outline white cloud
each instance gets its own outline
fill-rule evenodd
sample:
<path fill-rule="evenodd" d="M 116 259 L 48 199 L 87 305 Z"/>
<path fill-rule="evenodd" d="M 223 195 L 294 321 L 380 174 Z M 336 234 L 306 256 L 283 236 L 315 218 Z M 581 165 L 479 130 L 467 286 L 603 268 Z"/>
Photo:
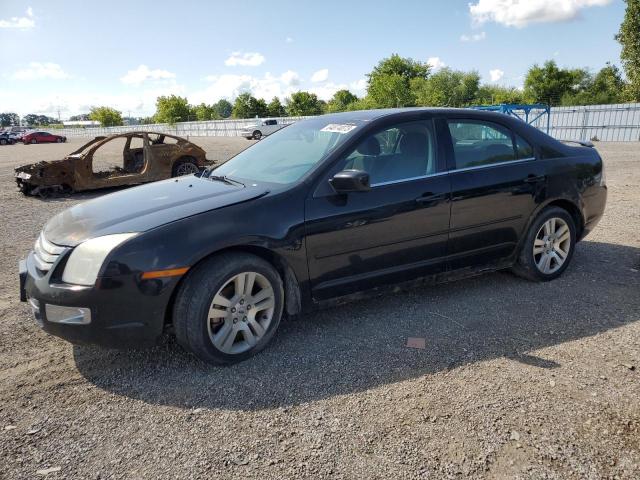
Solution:
<path fill-rule="evenodd" d="M 461 35 L 460 40 L 460 41 L 465 42 L 476 42 L 484 40 L 486 37 L 486 33 L 483 31 L 476 34 L 467 35 L 465 34 Z"/>
<path fill-rule="evenodd" d="M 349 90 L 357 96 L 362 97 L 366 92 L 367 82 L 366 77 L 350 83 L 349 84 L 341 83 L 328 82 L 323 85 L 312 86 L 308 91 L 317 95 L 319 99 L 327 101 L 331 99 L 336 92 L 340 90 Z"/>
<path fill-rule="evenodd" d="M 497 82 L 502 79 L 504 75 L 504 71 L 500 69 L 493 69 L 489 71 L 490 77 L 491 82 Z"/>
<path fill-rule="evenodd" d="M 290 70 L 288 70 L 281 75 L 280 78 L 283 83 L 288 86 L 295 86 L 300 84 L 301 80 L 297 72 Z"/>
<path fill-rule="evenodd" d="M 435 71 L 443 68 L 447 66 L 446 65 L 439 57 L 430 57 L 427 59 L 427 63 L 431 66 L 431 69 Z"/>
<path fill-rule="evenodd" d="M 129 85 L 140 85 L 148 80 L 164 80 L 175 79 L 176 75 L 173 73 L 166 70 L 158 69 L 150 69 L 145 65 L 141 64 L 136 70 L 130 70 L 120 79 L 122 83 Z"/>
<path fill-rule="evenodd" d="M 253 67 L 258 66 L 265 62 L 265 58 L 262 54 L 255 52 L 243 52 L 237 51 L 232 53 L 230 57 L 225 61 L 225 65 L 230 66 L 249 66 Z"/>
<path fill-rule="evenodd" d="M 315 86 L 308 89 L 309 92 L 317 95 L 319 99 L 327 101 L 330 100 L 337 91 L 350 88 L 347 84 L 337 84 L 333 82 L 327 82 L 326 84 L 319 86 Z"/>
<path fill-rule="evenodd" d="M 43 63 L 39 62 L 30 62 L 28 68 L 16 71 L 13 75 L 13 79 L 22 80 L 55 79 L 65 79 L 70 78 L 70 75 L 65 72 L 59 64 L 48 62 Z"/>
<path fill-rule="evenodd" d="M 286 42 L 287 43 L 293 43 L 294 39 L 292 37 L 288 36 L 288 38 L 287 36 L 285 40 Z"/>
<path fill-rule="evenodd" d="M 350 91 L 358 96 L 363 96 L 366 92 L 367 85 L 367 80 L 366 78 L 362 78 L 358 80 L 350 83 L 349 85 L 349 89 Z"/>
<path fill-rule="evenodd" d="M 581 9 L 596 6 L 606 6 L 613 0 L 482 0 L 478 0 L 475 4 L 469 3 L 469 9 L 473 22 L 478 25 L 487 22 L 495 22 L 507 26 L 521 28 L 531 23 L 540 23 L 566 21 L 578 18 Z"/>
<path fill-rule="evenodd" d="M 247 92 L 258 98 L 263 98 L 268 101 L 275 96 L 277 96 L 283 99 L 299 89 L 300 82 L 300 78 L 296 72 L 289 70 L 278 76 L 267 73 L 261 77 L 255 77 L 251 75 L 238 75 L 234 74 L 212 75 L 205 77 L 207 81 L 211 82 L 209 86 L 203 90 L 195 92 L 189 95 L 189 100 L 193 103 L 197 104 L 203 102 L 208 103 L 212 103 L 222 98 L 233 99 L 243 93 Z"/>
<path fill-rule="evenodd" d="M 30 113 L 43 114 L 55 114 L 59 109 L 63 118 L 82 113 L 87 113 L 91 107 L 105 105 L 113 107 L 127 115 L 138 116 L 145 116 L 155 113 L 155 103 L 158 96 L 175 94 L 184 96 L 186 92 L 184 86 L 175 84 L 155 88 L 138 90 L 133 93 L 117 94 L 106 94 L 99 92 L 67 93 L 55 93 L 55 91 L 44 91 L 40 94 L 8 92 L 0 89 L 0 103 L 10 111 L 16 111 L 20 116 Z"/>
<path fill-rule="evenodd" d="M 35 27 L 35 22 L 33 16 L 33 9 L 29 6 L 26 11 L 26 16 L 20 17 L 12 17 L 9 19 L 0 19 L 0 28 L 15 29 L 29 29 Z"/>
<path fill-rule="evenodd" d="M 323 69 L 316 71 L 311 77 L 311 82 L 315 83 L 327 81 L 329 74 L 329 70 L 327 69 Z"/>

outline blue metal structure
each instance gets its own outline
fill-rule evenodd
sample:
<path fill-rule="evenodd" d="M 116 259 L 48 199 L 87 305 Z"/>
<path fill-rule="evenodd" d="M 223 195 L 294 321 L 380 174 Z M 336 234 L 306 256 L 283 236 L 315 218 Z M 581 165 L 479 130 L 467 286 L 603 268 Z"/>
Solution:
<path fill-rule="evenodd" d="M 493 111 L 513 116 L 529 124 L 532 124 L 545 115 L 547 116 L 546 129 L 546 133 L 549 134 L 550 124 L 550 120 L 551 106 L 544 104 L 500 104 L 496 105 L 492 105 L 474 106 L 469 108 L 478 110 Z"/>

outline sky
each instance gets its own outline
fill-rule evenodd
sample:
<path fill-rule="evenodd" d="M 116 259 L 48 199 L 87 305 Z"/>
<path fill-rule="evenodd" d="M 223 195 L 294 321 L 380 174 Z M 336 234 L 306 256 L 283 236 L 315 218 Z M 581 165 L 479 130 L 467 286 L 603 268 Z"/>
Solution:
<path fill-rule="evenodd" d="M 171 94 L 186 96 L 191 104 L 213 103 L 222 98 L 232 100 L 245 90 L 268 101 L 274 96 L 284 98 L 297 90 L 308 90 L 327 101 L 337 89 L 347 88 L 358 95 L 365 94 L 367 73 L 383 58 L 395 53 L 430 63 L 434 70 L 445 67 L 478 71 L 485 83 L 521 87 L 529 66 L 550 59 L 565 67 L 586 67 L 595 72 L 608 61 L 619 65 L 620 45 L 613 39 L 625 14 L 623 0 L 398 0 L 391 2 L 368 0 L 270 0 L 266 1 L 226 0 L 168 2 L 159 0 L 92 2 L 72 0 L 53 2 L 49 0 L 2 0 L 0 8 L 0 43 L 3 57 L 0 66 L 0 112 L 35 113 L 63 118 L 88 111 L 91 106 L 111 105 L 127 116 L 144 116 L 154 114 L 156 96 Z"/>

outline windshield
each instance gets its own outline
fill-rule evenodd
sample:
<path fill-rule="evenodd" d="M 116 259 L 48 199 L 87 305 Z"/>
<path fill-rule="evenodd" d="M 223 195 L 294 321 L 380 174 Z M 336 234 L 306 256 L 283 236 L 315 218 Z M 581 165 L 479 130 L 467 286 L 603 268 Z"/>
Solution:
<path fill-rule="evenodd" d="M 244 180 L 285 184 L 294 183 L 321 161 L 325 156 L 352 136 L 357 127 L 356 123 L 351 122 L 339 124 L 333 123 L 326 117 L 319 117 L 297 122 L 267 137 L 239 154 L 213 171 L 215 175 Z"/>

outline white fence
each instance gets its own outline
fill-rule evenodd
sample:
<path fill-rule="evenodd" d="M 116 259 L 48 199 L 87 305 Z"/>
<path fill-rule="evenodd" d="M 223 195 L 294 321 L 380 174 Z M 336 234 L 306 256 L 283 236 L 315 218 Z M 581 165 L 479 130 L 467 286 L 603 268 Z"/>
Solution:
<path fill-rule="evenodd" d="M 555 107 L 551 108 L 549 135 L 558 139 L 565 140 L 577 140 L 586 141 L 590 140 L 627 142 L 632 141 L 640 141 L 640 103 L 625 104 Z M 538 128 L 546 132 L 546 118 L 544 115 L 533 124 Z"/>
<path fill-rule="evenodd" d="M 165 124 L 135 125 L 112 127 L 66 128 L 57 130 L 53 133 L 70 137 L 86 136 L 87 137 L 104 136 L 135 131 L 147 131 L 167 133 L 183 137 L 194 136 L 240 136 L 240 133 L 244 127 L 255 122 L 255 119 L 228 119 L 226 120 L 198 121 L 192 122 L 180 122 L 173 125 Z M 277 120 L 282 124 L 289 124 L 306 117 L 282 117 Z"/>
<path fill-rule="evenodd" d="M 564 107 L 555 107 L 551 109 L 549 133 L 555 138 L 566 140 L 635 141 L 640 141 L 640 102 L 631 104 L 622 104 Z M 55 132 L 69 137 L 76 136 L 85 136 L 89 137 L 113 134 L 139 130 L 162 132 L 185 137 L 190 136 L 239 136 L 243 127 L 252 123 L 252 119 L 220 120 L 192 122 L 182 122 L 174 125 L 162 124 L 140 125 L 99 128 L 65 128 Z M 533 124 L 538 128 L 546 132 L 547 119 L 544 115 Z M 305 117 L 283 117 L 278 120 L 287 125 Z"/>

